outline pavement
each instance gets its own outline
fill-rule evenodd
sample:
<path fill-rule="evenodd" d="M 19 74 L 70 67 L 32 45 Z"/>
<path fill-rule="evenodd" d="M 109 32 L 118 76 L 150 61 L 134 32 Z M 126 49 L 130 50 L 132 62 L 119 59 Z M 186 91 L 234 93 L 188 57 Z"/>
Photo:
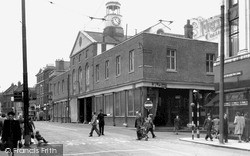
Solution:
<path fill-rule="evenodd" d="M 218 139 L 213 139 L 213 141 L 209 141 L 211 140 L 209 138 L 207 142 L 204 137 L 196 138 L 196 135 L 194 139 L 191 138 L 193 137 L 183 138 L 179 138 L 179 140 L 184 141 L 200 144 L 203 144 L 211 146 L 225 148 L 241 150 L 250 151 L 250 142 L 247 142 L 249 143 L 243 141 L 240 143 L 239 144 L 238 140 L 229 139 L 228 142 L 229 143 L 220 143 Z"/>

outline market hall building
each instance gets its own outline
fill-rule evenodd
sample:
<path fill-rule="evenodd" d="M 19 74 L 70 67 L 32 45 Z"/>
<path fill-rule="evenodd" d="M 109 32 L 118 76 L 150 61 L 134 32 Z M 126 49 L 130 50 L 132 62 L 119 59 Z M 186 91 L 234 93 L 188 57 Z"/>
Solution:
<path fill-rule="evenodd" d="M 193 91 L 197 89 L 203 98 L 199 100 L 201 107 L 204 105 L 204 98 L 209 93 L 214 91 L 214 86 L 213 63 L 218 47 L 216 43 L 196 40 L 192 39 L 192 27 L 188 21 L 184 29 L 185 35 L 168 34 L 164 32 L 164 29 L 159 29 L 155 32 L 151 32 L 150 29 L 130 37 L 125 36 L 122 24 L 122 17 L 120 14 L 120 3 L 116 2 L 108 2 L 106 5 L 107 13 L 105 17 L 106 25 L 103 32 L 79 31 L 74 45 L 70 55 L 70 70 L 65 74 L 58 75 L 50 81 L 52 96 L 52 107 L 51 116 L 53 121 L 60 121 L 63 112 L 70 114 L 71 122 L 79 122 L 88 123 L 91 119 L 91 113 L 94 111 L 98 113 L 101 108 L 106 113 L 112 114 L 105 119 L 107 125 L 128 126 L 133 127 L 137 111 L 141 111 L 144 116 L 152 112 L 156 126 L 172 126 L 175 116 L 179 115 L 185 125 L 192 120 L 191 116 L 192 110 L 190 103 L 195 102 Z M 153 103 L 153 108 L 148 111 L 144 108 L 144 104 L 148 97 Z M 65 107 L 61 107 L 63 95 L 68 99 Z M 64 86 L 56 87 L 64 81 Z M 205 115 L 201 108 L 201 114 L 203 118 Z M 62 75 L 62 79 L 57 77 Z"/>

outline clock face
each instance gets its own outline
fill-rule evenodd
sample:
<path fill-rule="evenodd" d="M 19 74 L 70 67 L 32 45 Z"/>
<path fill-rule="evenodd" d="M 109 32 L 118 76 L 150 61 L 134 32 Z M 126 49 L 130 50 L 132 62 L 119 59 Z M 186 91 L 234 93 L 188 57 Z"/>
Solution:
<path fill-rule="evenodd" d="M 113 17 L 112 20 L 112 24 L 116 26 L 119 26 L 121 22 L 120 18 L 118 17 Z"/>

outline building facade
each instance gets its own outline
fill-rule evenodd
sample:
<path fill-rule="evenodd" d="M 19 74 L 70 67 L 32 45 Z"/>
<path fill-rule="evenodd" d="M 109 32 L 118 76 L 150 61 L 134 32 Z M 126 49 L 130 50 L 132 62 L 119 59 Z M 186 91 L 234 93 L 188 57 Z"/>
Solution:
<path fill-rule="evenodd" d="M 46 107 L 48 105 L 49 101 L 49 75 L 55 70 L 55 66 L 51 65 L 48 65 L 44 68 L 39 70 L 39 71 L 36 75 L 37 80 L 36 87 L 36 92 L 37 96 L 36 103 L 36 116 L 37 120 L 44 120 L 48 117 L 46 116 L 47 112 Z"/>
<path fill-rule="evenodd" d="M 250 46 L 250 10 L 250 5 L 249 1 L 245 0 L 226 0 L 224 4 L 225 6 L 225 37 L 225 50 L 224 73 L 224 84 L 225 100 L 224 107 L 225 105 L 225 110 L 229 115 L 229 121 L 233 122 L 236 112 L 244 113 L 250 113 L 250 108 L 249 101 L 250 95 L 249 91 L 250 83 L 250 72 L 249 68 L 250 64 L 250 54 L 249 50 Z M 219 91 L 220 73 L 220 62 L 216 61 L 214 65 L 215 77 L 215 88 L 217 92 Z"/>
<path fill-rule="evenodd" d="M 6 90 L 3 93 L 2 91 L 1 106 L 1 113 L 6 114 L 10 111 L 13 111 L 14 103 L 13 97 L 14 95 L 14 91 L 16 90 L 17 86 L 17 84 L 16 86 L 13 82 L 10 87 Z"/>
<path fill-rule="evenodd" d="M 214 86 L 213 63 L 218 47 L 216 43 L 194 40 L 192 38 L 192 27 L 189 22 L 185 27 L 185 35 L 167 34 L 161 31 L 155 31 L 160 33 L 143 32 L 131 37 L 123 36 L 123 30 L 121 26 L 120 4 L 117 2 L 109 2 L 106 4 L 107 12 L 105 18 L 109 19 L 103 33 L 84 31 L 79 32 L 70 55 L 70 70 L 53 78 L 51 82 L 53 109 L 55 121 L 62 121 L 65 116 L 69 114 L 71 122 L 79 122 L 88 123 L 91 119 L 91 114 L 93 111 L 97 112 L 101 109 L 106 113 L 112 114 L 106 118 L 106 124 L 110 125 L 127 126 L 134 126 L 134 121 L 137 111 L 141 111 L 145 117 L 149 113 L 153 114 L 156 126 L 172 126 L 175 115 L 180 115 L 185 125 L 192 120 L 191 116 L 192 110 L 190 103 L 195 102 L 193 90 L 197 90 L 203 96 L 199 101 L 202 107 L 204 104 L 204 97 L 214 90 Z M 145 109 L 144 104 L 148 97 L 152 101 L 153 107 L 149 110 Z M 201 115 L 203 119 L 205 115 L 201 108 Z M 63 82 L 70 87 L 64 87 Z"/>

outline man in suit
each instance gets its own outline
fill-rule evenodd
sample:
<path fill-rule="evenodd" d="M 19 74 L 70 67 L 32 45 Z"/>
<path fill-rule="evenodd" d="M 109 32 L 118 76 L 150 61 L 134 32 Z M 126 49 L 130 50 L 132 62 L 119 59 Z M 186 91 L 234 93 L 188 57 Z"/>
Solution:
<path fill-rule="evenodd" d="M 101 135 L 104 135 L 104 126 L 105 124 L 104 117 L 108 115 L 106 113 L 105 115 L 102 111 L 102 109 L 100 109 L 100 111 L 97 117 L 97 118 L 99 121 L 99 130 Z"/>
<path fill-rule="evenodd" d="M 208 138 L 209 137 L 212 142 L 213 140 L 213 136 L 212 138 L 211 132 L 213 127 L 213 123 L 211 119 L 211 118 L 210 114 L 207 119 L 205 121 L 203 127 L 204 125 L 204 127 L 207 131 L 205 138 L 206 141 Z"/>
<path fill-rule="evenodd" d="M 226 113 L 225 112 L 224 117 L 223 128 L 224 132 L 224 136 L 223 136 L 226 144 L 227 142 L 228 144 L 228 117 Z"/>
<path fill-rule="evenodd" d="M 17 148 L 17 145 L 18 141 L 21 141 L 21 130 L 19 122 L 20 121 L 14 120 L 15 113 L 12 111 L 7 114 L 8 118 L 4 122 L 2 133 L 2 142 L 6 144 L 6 148 L 12 149 L 11 150 L 13 156 L 14 156 L 14 148 Z"/>

